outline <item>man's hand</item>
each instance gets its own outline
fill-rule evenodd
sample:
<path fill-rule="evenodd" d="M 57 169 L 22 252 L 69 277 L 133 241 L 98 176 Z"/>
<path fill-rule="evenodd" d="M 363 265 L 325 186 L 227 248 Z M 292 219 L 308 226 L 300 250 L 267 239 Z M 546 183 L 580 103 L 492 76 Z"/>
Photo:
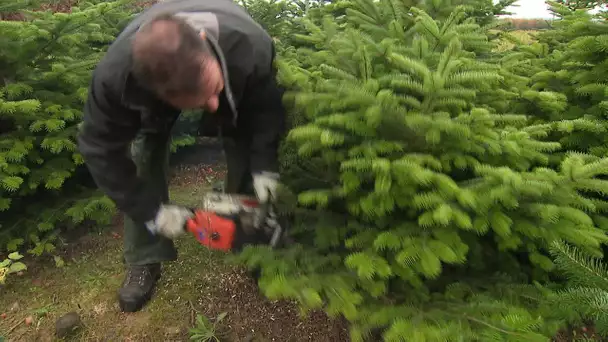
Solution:
<path fill-rule="evenodd" d="M 174 239 L 184 233 L 185 233 L 185 227 L 186 221 L 194 215 L 192 211 L 181 206 L 169 205 L 162 205 L 158 211 L 154 220 L 147 222 L 146 225 L 151 232 L 156 235 L 156 234 L 161 235 L 170 239 Z"/>
<path fill-rule="evenodd" d="M 276 197 L 276 192 L 278 187 L 279 181 L 279 174 L 270 172 L 262 172 L 253 174 L 253 184 L 256 196 L 261 203 L 264 203 L 270 200 L 274 200 Z"/>

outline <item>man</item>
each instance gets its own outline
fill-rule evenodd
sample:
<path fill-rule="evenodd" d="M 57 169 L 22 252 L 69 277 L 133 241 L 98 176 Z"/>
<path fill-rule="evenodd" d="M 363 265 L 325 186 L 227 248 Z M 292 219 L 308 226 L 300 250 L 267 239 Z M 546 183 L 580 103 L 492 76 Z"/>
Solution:
<path fill-rule="evenodd" d="M 278 181 L 277 149 L 284 132 L 285 118 L 281 91 L 275 80 L 274 58 L 275 52 L 272 39 L 243 9 L 229 0 L 172 0 L 154 5 L 136 17 L 114 41 L 94 71 L 84 112 L 84 119 L 78 137 L 79 148 L 94 180 L 101 190 L 110 197 L 125 214 L 124 251 L 127 273 L 119 293 L 119 302 L 122 310 L 128 312 L 138 311 L 150 298 L 161 272 L 160 263 L 178 258 L 173 239 L 183 232 L 183 226 L 192 213 L 184 208 L 168 204 L 167 175 L 170 131 L 182 109 L 203 109 L 217 117 L 227 158 L 228 172 L 225 188 L 227 192 L 256 194 L 261 202 L 271 197 Z"/>

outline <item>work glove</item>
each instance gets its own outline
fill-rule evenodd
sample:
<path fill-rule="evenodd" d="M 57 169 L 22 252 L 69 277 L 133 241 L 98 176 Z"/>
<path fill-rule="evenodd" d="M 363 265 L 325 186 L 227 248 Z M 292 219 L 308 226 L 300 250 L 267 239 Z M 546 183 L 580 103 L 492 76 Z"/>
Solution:
<path fill-rule="evenodd" d="M 184 233 L 185 233 L 185 226 L 188 219 L 193 217 L 194 213 L 190 210 L 180 206 L 172 205 L 162 205 L 157 212 L 155 219 L 147 222 L 146 225 L 150 232 L 155 235 L 160 235 L 170 239 L 174 239 Z"/>
<path fill-rule="evenodd" d="M 264 172 L 255 173 L 252 175 L 253 179 L 253 185 L 255 193 L 257 198 L 261 203 L 265 203 L 269 201 L 273 201 L 276 197 L 276 194 L 279 182 L 279 174 L 271 172 L 264 171 Z"/>

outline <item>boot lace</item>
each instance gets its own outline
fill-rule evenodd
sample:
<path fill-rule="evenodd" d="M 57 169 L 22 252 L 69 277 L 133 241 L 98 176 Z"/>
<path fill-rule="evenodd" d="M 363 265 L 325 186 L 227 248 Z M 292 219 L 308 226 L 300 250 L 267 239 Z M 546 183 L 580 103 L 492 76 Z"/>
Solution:
<path fill-rule="evenodd" d="M 129 285 L 137 284 L 144 287 L 146 278 L 150 276 L 150 271 L 148 267 L 144 266 L 133 266 L 128 269 L 127 274 L 126 284 Z"/>

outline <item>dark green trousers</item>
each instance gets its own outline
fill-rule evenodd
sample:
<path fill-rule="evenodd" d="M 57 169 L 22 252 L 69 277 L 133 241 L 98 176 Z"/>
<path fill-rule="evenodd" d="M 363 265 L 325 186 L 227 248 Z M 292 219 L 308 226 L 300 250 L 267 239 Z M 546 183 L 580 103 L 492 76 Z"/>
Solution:
<path fill-rule="evenodd" d="M 170 134 L 142 133 L 133 142 L 131 148 L 131 156 L 137 168 L 138 176 L 161 193 L 164 201 L 169 202 L 168 182 L 169 178 Z M 124 261 L 130 265 L 139 265 L 177 260 L 177 251 L 172 240 L 159 236 L 152 235 L 147 229 L 144 222 L 136 222 L 125 214 L 124 221 Z M 229 138 L 223 138 L 223 144 L 228 170 L 224 188 L 226 192 L 253 195 L 252 181 L 246 144 Z"/>

